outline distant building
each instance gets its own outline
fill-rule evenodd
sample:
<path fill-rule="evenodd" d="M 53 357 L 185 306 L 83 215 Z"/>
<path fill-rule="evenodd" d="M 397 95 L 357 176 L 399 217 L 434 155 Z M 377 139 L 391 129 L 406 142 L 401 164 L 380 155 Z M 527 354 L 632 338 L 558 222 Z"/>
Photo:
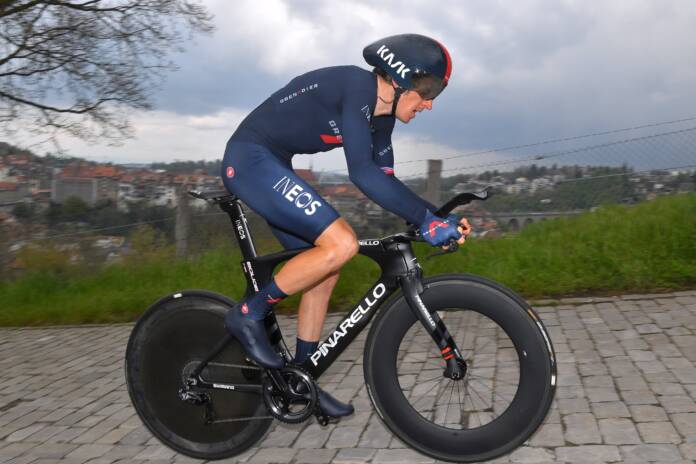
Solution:
<path fill-rule="evenodd" d="M 294 171 L 300 178 L 306 182 L 311 186 L 316 189 L 319 184 L 318 180 L 313 171 L 308 169 L 295 169 Z"/>
<path fill-rule="evenodd" d="M 530 189 L 532 193 L 536 192 L 537 190 L 548 189 L 552 188 L 554 184 L 553 180 L 549 178 L 545 177 L 542 177 L 531 180 Z"/>
<path fill-rule="evenodd" d="M 356 186 L 350 183 L 332 184 L 319 186 L 318 192 L 354 227 L 363 227 L 367 226 L 368 218 L 368 205 L 372 203 L 367 198 Z"/>
<path fill-rule="evenodd" d="M 154 196 L 149 199 L 150 204 L 154 206 L 161 206 L 173 208 L 177 206 L 178 202 L 177 187 L 173 185 L 157 185 L 154 190 Z"/>
<path fill-rule="evenodd" d="M 0 211 L 8 212 L 11 211 L 14 206 L 26 200 L 24 198 L 30 198 L 30 191 L 27 184 L 22 184 L 14 182 L 0 182 Z"/>
<path fill-rule="evenodd" d="M 313 173 L 317 178 L 317 183 L 321 185 L 336 184 L 344 184 L 348 182 L 349 178 L 347 174 L 341 174 L 334 172 L 323 172 Z"/>
<path fill-rule="evenodd" d="M 68 197 L 78 197 L 91 207 L 102 201 L 117 201 L 119 192 L 118 179 L 124 172 L 116 166 L 96 166 L 76 163 L 64 167 L 60 174 L 55 177 L 52 184 L 51 202 L 62 204 Z"/>

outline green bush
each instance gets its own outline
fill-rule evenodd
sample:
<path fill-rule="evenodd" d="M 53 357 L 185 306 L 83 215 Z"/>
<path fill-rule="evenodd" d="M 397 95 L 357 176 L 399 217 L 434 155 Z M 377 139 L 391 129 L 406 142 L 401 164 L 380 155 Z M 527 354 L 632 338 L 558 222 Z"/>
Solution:
<path fill-rule="evenodd" d="M 688 194 L 662 198 L 634 206 L 609 206 L 578 216 L 530 225 L 520 233 L 495 239 L 472 240 L 457 253 L 428 260 L 420 259 L 426 275 L 449 272 L 466 272 L 485 276 L 502 283 L 527 297 L 534 297 L 670 290 L 696 287 L 696 195 Z M 15 281 L 0 283 L 0 325 L 25 325 L 132 321 L 158 298 L 181 289 L 202 288 L 239 298 L 245 289 L 239 251 L 231 245 L 221 246 L 190 260 L 174 260 L 169 246 L 153 232 L 143 229 L 131 243 L 136 252 L 124 262 L 87 275 L 63 272 L 61 266 L 36 269 Z M 379 276 L 379 267 L 366 257 L 358 256 L 345 267 L 331 301 L 331 310 L 345 310 L 356 302 Z M 297 295 L 282 302 L 279 311 L 294 312 L 299 299 Z M 420 258 L 432 252 L 432 248 L 419 244 L 415 249 Z M 269 247 L 264 243 L 258 247 L 265 253 Z"/>

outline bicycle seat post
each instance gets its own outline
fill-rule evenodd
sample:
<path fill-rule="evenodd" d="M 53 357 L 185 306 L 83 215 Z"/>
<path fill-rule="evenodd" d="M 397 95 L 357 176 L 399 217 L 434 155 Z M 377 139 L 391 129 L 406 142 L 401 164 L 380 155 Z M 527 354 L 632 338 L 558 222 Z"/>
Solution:
<path fill-rule="evenodd" d="M 257 257 L 255 245 L 249 229 L 247 220 L 239 200 L 236 198 L 226 201 L 219 204 L 220 208 L 228 214 L 232 223 L 238 243 L 245 261 L 247 261 Z"/>

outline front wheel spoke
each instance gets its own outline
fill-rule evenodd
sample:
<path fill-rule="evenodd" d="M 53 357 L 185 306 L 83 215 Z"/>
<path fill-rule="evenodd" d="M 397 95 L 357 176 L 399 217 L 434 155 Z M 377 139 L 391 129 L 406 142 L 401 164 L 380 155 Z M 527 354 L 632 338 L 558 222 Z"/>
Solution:
<path fill-rule="evenodd" d="M 501 384 L 517 388 L 519 384 L 517 383 L 511 383 L 511 382 L 499 379 L 496 378 L 494 382 L 496 384 Z M 476 380 L 482 383 L 485 381 L 493 380 L 491 379 L 486 377 L 470 374 L 468 374 L 469 378 L 473 380 Z"/>
<path fill-rule="evenodd" d="M 444 377 L 441 372 L 440 374 L 434 377 L 427 379 L 418 381 L 417 379 L 416 382 L 418 382 L 419 385 L 430 382 L 443 379 Z"/>
<path fill-rule="evenodd" d="M 497 392 L 493 389 L 488 388 L 487 386 L 480 381 L 476 379 L 472 379 L 472 381 L 477 382 L 482 385 L 490 391 L 497 397 L 503 400 L 508 404 L 512 402 L 512 398 L 508 398 Z"/>
<path fill-rule="evenodd" d="M 476 407 L 475 403 L 473 402 L 474 396 L 481 402 L 482 409 L 480 410 L 485 411 L 492 406 L 487 406 L 487 402 L 485 400 L 481 395 L 473 386 L 471 383 L 468 384 L 469 388 L 470 397 L 472 400 L 472 406 Z"/>
<path fill-rule="evenodd" d="M 445 412 L 444 420 L 443 421 L 443 425 L 449 424 L 448 423 L 448 414 L 449 408 L 453 394 L 454 388 L 454 383 L 451 384 L 450 393 L 449 400 L 448 400 Z"/>
<path fill-rule="evenodd" d="M 466 428 L 466 425 L 462 422 L 464 422 L 464 408 L 463 408 L 461 395 L 461 393 L 462 395 L 460 382 L 457 382 L 458 397 L 458 401 L 460 414 L 459 419 L 459 424 L 462 428 Z"/>
<path fill-rule="evenodd" d="M 484 425 L 483 413 L 482 415 L 481 410 L 486 411 L 476 404 L 474 395 L 472 395 L 472 390 L 470 389 L 468 384 L 464 385 L 465 392 L 464 409 L 466 410 L 467 406 L 466 403 L 466 395 L 468 397 L 470 408 L 467 412 L 468 422 L 469 428 L 478 428 Z M 482 401 L 480 398 L 478 401 Z"/>
<path fill-rule="evenodd" d="M 467 411 L 467 423 L 473 427 L 474 424 L 469 421 L 472 417 L 477 420 L 480 427 L 482 424 L 481 420 L 478 417 L 475 411 L 476 407 L 473 401 L 473 399 L 469 391 L 469 387 L 468 383 L 464 386 L 465 392 L 464 407 L 466 410 L 466 401 L 468 396 L 469 402 L 471 405 L 471 411 Z"/>

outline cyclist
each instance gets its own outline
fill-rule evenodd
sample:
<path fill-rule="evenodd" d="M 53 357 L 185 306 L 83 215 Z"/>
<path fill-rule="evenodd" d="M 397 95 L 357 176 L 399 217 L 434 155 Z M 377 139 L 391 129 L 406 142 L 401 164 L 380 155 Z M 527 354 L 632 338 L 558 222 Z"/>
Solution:
<path fill-rule="evenodd" d="M 443 219 L 432 214 L 437 208 L 419 197 L 394 176 L 391 135 L 396 119 L 407 124 L 422 110 L 432 110 L 433 100 L 449 82 L 452 64 L 448 51 L 437 41 L 418 34 L 402 34 L 375 41 L 363 50 L 364 59 L 374 68 L 372 72 L 353 66 L 339 66 L 320 69 L 298 76 L 272 95 L 246 117 L 227 143 L 222 166 L 222 177 L 226 188 L 267 220 L 274 234 L 286 249 L 314 246 L 289 260 L 270 282 L 256 294 L 238 303 L 225 317 L 227 329 L 237 338 L 254 361 L 267 368 L 281 368 L 285 363 L 273 349 L 265 331 L 263 320 L 274 305 L 292 293 L 303 292 L 299 308 L 295 363 L 302 364 L 317 348 L 331 293 L 338 279 L 340 268 L 358 252 L 359 246 L 353 229 L 313 188 L 293 172 L 291 162 L 293 154 L 324 152 L 340 146 L 344 148 L 350 180 L 368 197 L 384 208 L 417 225 L 424 239 L 433 246 L 442 246 L 454 237 L 461 245 L 471 230 L 466 219 L 452 215 Z M 353 406 L 340 402 L 319 388 L 319 407 L 326 416 L 339 417 L 352 414 Z"/>

